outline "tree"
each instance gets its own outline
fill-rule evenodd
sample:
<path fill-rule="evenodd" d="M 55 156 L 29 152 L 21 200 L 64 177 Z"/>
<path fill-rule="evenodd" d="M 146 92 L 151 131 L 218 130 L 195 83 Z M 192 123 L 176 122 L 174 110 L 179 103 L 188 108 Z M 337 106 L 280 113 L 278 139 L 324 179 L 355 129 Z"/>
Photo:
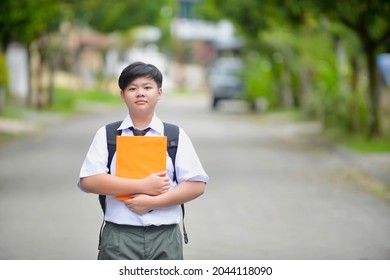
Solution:
<path fill-rule="evenodd" d="M 17 41 L 23 43 L 28 46 L 37 38 L 51 27 L 58 25 L 58 15 L 60 7 L 58 1 L 52 0 L 37 0 L 33 1 L 27 0 L 3 0 L 1 4 L 0 23 L 0 48 L 4 51 L 8 44 L 13 41 Z"/>
<path fill-rule="evenodd" d="M 316 1 L 318 12 L 323 14 L 332 20 L 338 21 L 343 24 L 356 34 L 359 40 L 365 56 L 369 84 L 367 92 L 369 108 L 368 127 L 368 135 L 370 138 L 378 136 L 381 134 L 380 128 L 378 76 L 376 62 L 376 58 L 379 52 L 384 49 L 385 43 L 390 37 L 390 23 L 389 19 L 390 11 L 390 1 L 386 0 L 363 0 L 337 1 L 321 1 Z"/>
<path fill-rule="evenodd" d="M 352 0 L 348 1 L 330 0 L 302 0 L 298 2 L 290 0 L 265 1 L 249 0 L 209 0 L 203 7 L 203 14 L 210 18 L 227 17 L 237 24 L 240 29 L 246 36 L 252 47 L 258 46 L 261 41 L 260 34 L 265 30 L 274 28 L 279 25 L 289 26 L 296 36 L 302 28 L 309 37 L 313 27 L 313 22 L 321 23 L 322 19 L 326 19 L 332 22 L 341 24 L 347 27 L 351 33 L 355 34 L 361 46 L 361 51 L 365 58 L 368 77 L 367 99 L 368 103 L 368 114 L 367 131 L 370 138 L 380 135 L 379 93 L 377 75 L 376 56 L 384 47 L 385 43 L 390 37 L 390 23 L 389 19 L 390 9 L 390 0 Z M 333 31 L 322 28 L 322 32 L 326 32 L 336 39 L 339 34 L 332 34 Z M 356 62 L 352 60 L 352 67 L 356 67 Z M 305 37 L 300 38 L 305 41 Z"/>
<path fill-rule="evenodd" d="M 110 33 L 116 31 L 125 31 L 133 27 L 143 25 L 155 25 L 158 21 L 160 17 L 160 12 L 163 7 L 171 2 L 166 0 L 164 1 L 157 0 L 141 1 L 134 1 L 113 0 L 109 1 L 103 0 L 86 0 L 82 1 L 74 0 L 67 0 L 74 8 L 74 19 L 81 24 L 85 24 L 98 31 L 105 33 Z"/>
<path fill-rule="evenodd" d="M 59 25 L 65 20 L 77 25 L 86 26 L 104 33 L 109 33 L 117 31 L 126 31 L 136 26 L 141 25 L 154 24 L 159 21 L 161 8 L 165 5 L 172 5 L 172 0 L 129 1 L 113 0 L 109 1 L 101 0 L 87 0 L 83 1 L 69 0 L 3 0 L 1 4 L 0 23 L 0 52 L 5 51 L 10 42 L 15 41 L 23 43 L 30 52 L 32 45 L 38 54 L 40 67 L 34 73 L 38 81 L 37 104 L 38 107 L 43 106 L 44 99 L 43 95 L 44 87 L 41 80 L 44 65 L 50 68 L 49 74 L 52 79 L 58 63 L 61 49 L 61 35 L 59 31 Z M 48 103 L 52 102 L 53 98 L 53 80 L 50 80 L 48 87 Z M 30 83 L 29 96 L 27 100 L 29 104 L 32 102 L 32 92 Z"/>
<path fill-rule="evenodd" d="M 56 28 L 60 22 L 59 19 L 60 7 L 58 1 L 54 0 L 37 0 L 33 1 L 25 0 L 3 0 L 1 4 L 2 11 L 0 14 L 0 51 L 5 51 L 9 44 L 14 41 L 19 42 L 26 46 L 30 57 L 30 50 L 31 44 L 46 33 Z M 27 100 L 29 104 L 32 102 L 31 79 L 30 78 L 29 93 Z M 40 96 L 43 92 L 37 91 L 38 96 L 36 100 L 41 100 Z M 38 50 L 42 53 L 42 45 L 38 44 Z M 38 78 L 38 88 L 41 88 L 40 81 Z M 43 62 L 41 61 L 38 65 L 42 66 Z"/>
<path fill-rule="evenodd" d="M 8 72 L 5 61 L 5 58 L 2 52 L 0 50 L 0 111 L 1 113 L 4 107 L 6 91 L 6 88 L 8 84 Z"/>

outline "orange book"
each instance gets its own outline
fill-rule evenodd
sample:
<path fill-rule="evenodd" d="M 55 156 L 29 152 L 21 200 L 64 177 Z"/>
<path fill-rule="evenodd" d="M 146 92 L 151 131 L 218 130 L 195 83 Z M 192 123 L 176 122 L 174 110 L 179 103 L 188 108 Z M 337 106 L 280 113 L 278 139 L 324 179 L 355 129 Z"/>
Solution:
<path fill-rule="evenodd" d="M 160 172 L 166 170 L 167 136 L 117 136 L 116 145 L 116 175 L 120 177 L 135 179 L 142 179 L 153 173 Z M 124 200 L 132 198 L 127 195 L 115 197 L 119 200 Z"/>

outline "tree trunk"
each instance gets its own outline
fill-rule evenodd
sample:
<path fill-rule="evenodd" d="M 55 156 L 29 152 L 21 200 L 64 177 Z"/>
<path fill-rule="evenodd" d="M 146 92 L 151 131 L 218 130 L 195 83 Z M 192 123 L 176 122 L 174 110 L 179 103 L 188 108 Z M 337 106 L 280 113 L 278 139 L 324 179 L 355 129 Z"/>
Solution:
<path fill-rule="evenodd" d="M 53 106 L 54 104 L 54 95 L 55 83 L 54 81 L 55 77 L 56 67 L 52 65 L 50 67 L 49 79 L 48 90 L 48 100 L 47 102 L 49 107 Z"/>
<path fill-rule="evenodd" d="M 27 108 L 33 106 L 33 99 L 32 80 L 32 74 L 31 57 L 32 57 L 31 52 L 31 46 L 27 46 L 27 53 L 28 59 L 27 57 L 28 69 L 28 91 L 26 101 Z"/>
<path fill-rule="evenodd" d="M 377 70 L 375 56 L 375 49 L 373 45 L 366 41 L 364 42 L 367 67 L 368 75 L 368 103 L 369 107 L 368 118 L 368 137 L 371 139 L 380 136 L 380 130 L 379 107 L 379 96 L 378 89 Z"/>
<path fill-rule="evenodd" d="M 350 119 L 351 130 L 356 133 L 357 132 L 361 132 L 361 125 L 359 121 L 358 110 L 359 103 L 357 93 L 358 95 L 358 74 L 359 72 L 357 58 L 355 54 L 351 59 L 350 65 L 351 69 L 351 75 L 349 88 L 352 96 L 351 97 L 348 110 Z"/>
<path fill-rule="evenodd" d="M 5 106 L 5 90 L 0 84 L 0 113 L 2 112 Z"/>

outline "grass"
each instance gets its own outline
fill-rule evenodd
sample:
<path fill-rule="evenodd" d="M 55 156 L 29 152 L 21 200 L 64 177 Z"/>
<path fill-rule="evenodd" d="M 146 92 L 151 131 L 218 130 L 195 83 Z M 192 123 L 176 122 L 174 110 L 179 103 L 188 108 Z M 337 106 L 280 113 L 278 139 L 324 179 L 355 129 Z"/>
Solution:
<path fill-rule="evenodd" d="M 367 140 L 365 139 L 352 139 L 344 141 L 344 145 L 348 148 L 357 152 L 366 153 L 366 152 L 377 153 L 385 153 L 390 152 L 390 139 L 386 139 L 385 137 L 382 139 Z"/>
<path fill-rule="evenodd" d="M 328 129 L 324 132 L 324 136 L 330 140 L 330 141 L 335 143 L 355 152 L 362 153 L 390 153 L 390 135 L 387 133 L 383 133 L 379 138 L 369 139 L 363 135 L 354 135 L 348 134 L 344 131 L 342 131 L 332 128 L 334 129 Z"/>
<path fill-rule="evenodd" d="M 6 119 L 18 121 L 31 120 L 36 120 L 40 121 L 51 118 L 52 114 L 57 115 L 63 115 L 67 116 L 89 110 L 94 107 L 94 104 L 114 105 L 119 104 L 123 104 L 119 96 L 102 90 L 91 90 L 77 91 L 66 89 L 56 89 L 54 95 L 54 100 L 53 105 L 39 108 L 28 107 L 26 104 L 16 100 L 8 100 L 6 105 L 0 113 L 0 119 Z M 7 141 L 18 136 L 5 130 L 3 131 L 0 130 L 0 142 Z"/>
<path fill-rule="evenodd" d="M 76 110 L 78 104 L 83 103 L 102 103 L 115 105 L 121 103 L 120 97 L 109 92 L 101 90 L 94 90 L 74 91 L 67 89 L 56 89 L 55 92 L 54 102 L 53 106 L 49 109 L 50 111 L 69 112 Z"/>
<path fill-rule="evenodd" d="M 26 110 L 29 110 L 26 108 L 24 108 L 20 105 L 11 104 L 7 104 L 0 113 L 0 118 L 18 119 L 22 119 Z"/>
<path fill-rule="evenodd" d="M 116 104 L 121 104 L 122 102 L 119 95 L 115 95 L 106 91 L 100 90 L 89 90 L 77 91 L 66 89 L 57 88 L 54 93 L 54 101 L 52 106 L 48 106 L 37 109 L 38 108 L 29 108 L 24 104 L 16 102 L 8 102 L 4 109 L 0 114 L 0 117 L 3 117 L 15 119 L 20 119 L 24 117 L 26 113 L 38 112 L 74 113 L 77 109 L 79 103 L 102 103 L 115 105 Z"/>
<path fill-rule="evenodd" d="M 385 132 L 378 138 L 373 139 L 369 139 L 363 135 L 353 135 L 349 133 L 338 128 L 333 127 L 331 128 L 326 128 L 326 130 L 322 132 L 322 136 L 329 140 L 329 141 L 346 148 L 352 151 L 359 153 L 390 153 L 390 132 Z M 271 120 L 282 121 L 305 122 L 309 119 L 303 115 L 299 110 L 292 110 L 276 110 L 270 111 L 265 114 L 265 118 Z"/>

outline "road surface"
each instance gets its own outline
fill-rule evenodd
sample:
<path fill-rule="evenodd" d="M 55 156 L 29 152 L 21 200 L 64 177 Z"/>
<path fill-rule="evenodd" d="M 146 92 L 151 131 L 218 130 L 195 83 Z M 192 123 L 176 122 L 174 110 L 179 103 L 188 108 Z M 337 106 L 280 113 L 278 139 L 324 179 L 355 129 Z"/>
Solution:
<path fill-rule="evenodd" d="M 217 112 L 211 112 L 208 100 L 201 96 L 167 96 L 160 102 L 157 113 L 163 120 L 181 125 L 190 136 L 210 178 L 205 195 L 187 204 L 186 225 L 190 241 L 184 248 L 186 259 L 286 259 L 315 260 L 332 259 L 390 259 L 390 204 L 372 193 L 369 189 L 382 187 L 381 183 L 353 162 L 352 158 L 325 144 L 316 137 L 317 125 L 289 123 L 264 117 L 259 114 L 249 114 L 240 102 L 223 103 Z M 101 125 L 124 118 L 126 108 L 102 109 L 68 118 L 55 119 L 46 127 L 33 135 L 0 145 L 0 259 L 44 259 L 67 260 L 95 259 L 97 254 L 97 240 L 102 217 L 96 195 L 82 193 L 76 186 L 79 170 L 95 132 Z"/>

